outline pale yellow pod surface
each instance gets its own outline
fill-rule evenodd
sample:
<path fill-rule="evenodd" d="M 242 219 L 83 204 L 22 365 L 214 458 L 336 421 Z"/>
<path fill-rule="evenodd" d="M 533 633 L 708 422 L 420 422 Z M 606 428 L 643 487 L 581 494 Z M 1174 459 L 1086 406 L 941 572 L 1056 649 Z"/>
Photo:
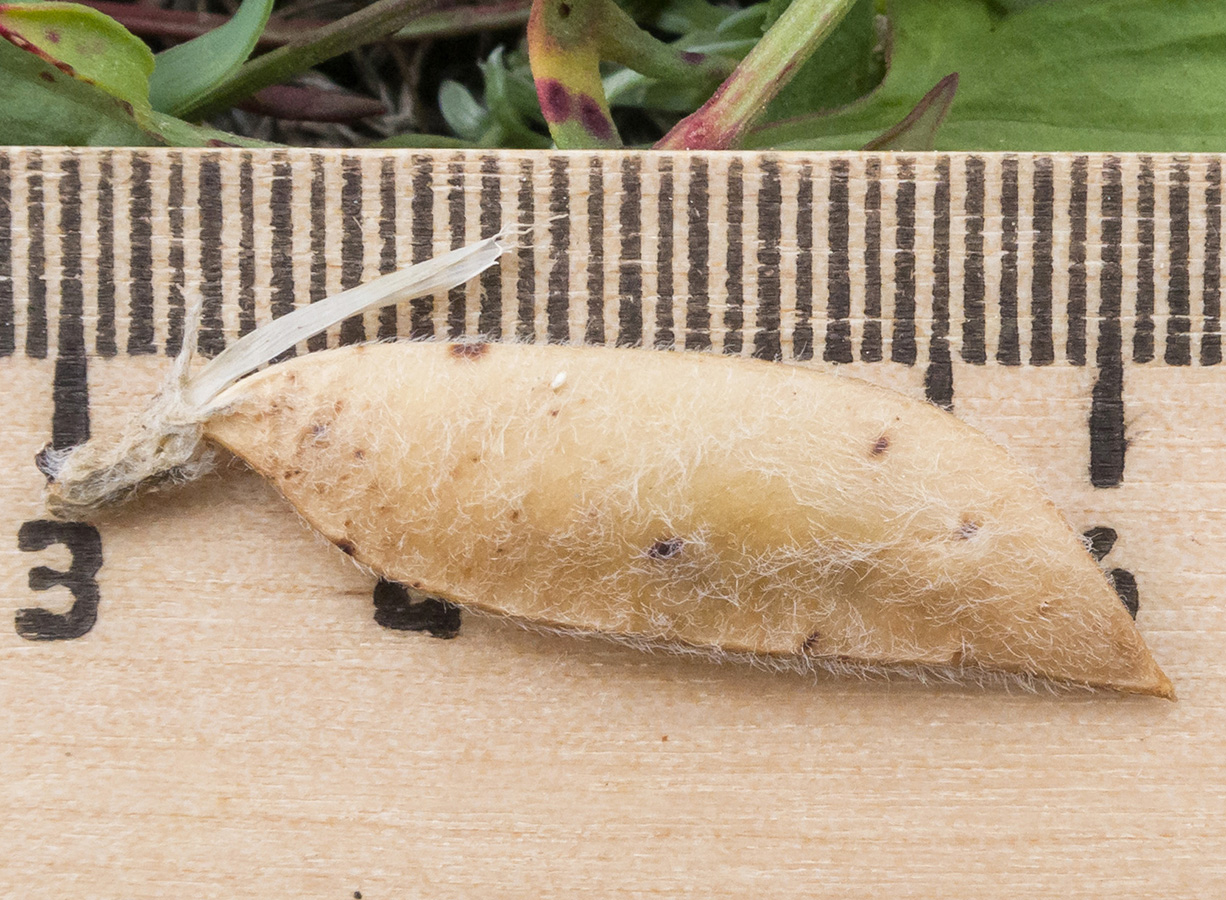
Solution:
<path fill-rule="evenodd" d="M 362 563 L 390 578 L 461 603 L 541 623 L 633 638 L 780 656 L 830 658 L 875 665 L 971 666 L 1168 696 L 1172 691 L 1124 607 L 1080 540 L 1027 473 L 985 437 L 939 409 L 857 381 L 776 364 L 692 354 L 562 347 L 398 343 L 354 347 L 297 358 L 252 376 L 223 393 L 205 432 L 269 478 L 316 529 Z"/>

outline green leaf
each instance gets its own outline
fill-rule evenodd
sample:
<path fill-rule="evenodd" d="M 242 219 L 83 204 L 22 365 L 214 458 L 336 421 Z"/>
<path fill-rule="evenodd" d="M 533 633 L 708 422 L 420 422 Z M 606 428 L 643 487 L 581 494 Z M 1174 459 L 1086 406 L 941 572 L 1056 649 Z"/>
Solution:
<path fill-rule="evenodd" d="M 238 69 L 250 55 L 266 25 L 273 6 L 273 0 L 243 0 L 239 9 L 228 22 L 187 42 L 159 53 L 156 58 L 156 66 L 149 81 L 150 100 L 153 108 L 165 113 L 180 114 L 190 109 L 193 104 Z"/>
<path fill-rule="evenodd" d="M 38 57 L 65 75 L 90 84 L 138 109 L 148 106 L 149 77 L 154 67 L 153 55 L 146 45 L 111 18 L 89 7 L 62 2 L 0 4 L 0 35 L 16 48 Z"/>
<path fill-rule="evenodd" d="M 667 0 L 654 10 L 640 15 L 632 14 L 637 21 L 647 23 L 663 31 L 684 36 L 701 30 L 712 30 L 719 27 L 732 11 L 728 7 L 714 5 L 704 0 Z"/>
<path fill-rule="evenodd" d="M 0 135 L 6 143 L 18 145 L 170 146 L 238 145 L 263 147 L 267 144 L 201 127 L 153 111 L 148 102 L 148 78 L 154 59 L 146 47 L 119 24 L 89 8 L 62 3 L 0 5 L 0 75 Z"/>
<path fill-rule="evenodd" d="M 522 146 L 536 146 L 539 142 L 531 143 L 532 133 L 531 123 L 546 124 L 538 102 L 527 61 L 523 60 L 518 73 L 513 67 L 515 61 L 508 61 L 500 45 L 494 49 L 486 61 L 479 63 L 485 84 L 485 101 L 490 113 L 510 136 L 517 141 L 529 141 Z M 549 147 L 548 141 L 542 146 Z"/>
<path fill-rule="evenodd" d="M 467 88 L 457 82 L 450 80 L 443 80 L 439 92 L 439 103 L 440 111 L 448 126 L 460 137 L 470 141 L 478 141 L 488 126 L 489 112 L 481 105 Z"/>
<path fill-rule="evenodd" d="M 163 143 L 156 130 L 140 120 L 133 105 L 89 82 L 63 72 L 34 52 L 27 52 L 6 41 L 0 41 L 0 132 L 5 143 L 17 145 L 126 146 L 149 146 Z"/>
<path fill-rule="evenodd" d="M 894 51 L 888 74 L 879 89 L 867 98 L 833 114 L 802 117 L 758 128 L 747 137 L 746 146 L 791 149 L 851 149 L 860 147 L 902 119 L 931 85 L 952 71 L 960 75 L 958 95 L 937 137 L 937 149 L 1044 151 L 1189 152 L 1226 150 L 1226 20 L 1220 3 L 1197 0 L 1082 0 L 1078 2 L 1012 3 L 1013 13 L 1005 5 L 977 0 L 899 0 L 891 7 Z"/>
<path fill-rule="evenodd" d="M 954 100 L 958 84 L 958 75 L 954 73 L 943 79 L 923 97 L 913 110 L 899 123 L 862 147 L 867 151 L 926 152 L 935 149 L 936 135 Z"/>

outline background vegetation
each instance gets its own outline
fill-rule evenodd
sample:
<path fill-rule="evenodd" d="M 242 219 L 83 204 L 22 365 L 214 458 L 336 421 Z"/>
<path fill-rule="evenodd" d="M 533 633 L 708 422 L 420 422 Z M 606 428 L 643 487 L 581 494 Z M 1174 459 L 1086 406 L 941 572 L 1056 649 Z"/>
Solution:
<path fill-rule="evenodd" d="M 614 147 L 842 149 L 858 148 L 1167 151 L 1226 150 L 1226 0 L 607 0 L 378 0 L 368 5 L 345 0 L 139 0 L 87 0 L 86 4 L 26 1 L 0 5 L 0 143 L 67 145 L 263 145 L 564 148 Z"/>

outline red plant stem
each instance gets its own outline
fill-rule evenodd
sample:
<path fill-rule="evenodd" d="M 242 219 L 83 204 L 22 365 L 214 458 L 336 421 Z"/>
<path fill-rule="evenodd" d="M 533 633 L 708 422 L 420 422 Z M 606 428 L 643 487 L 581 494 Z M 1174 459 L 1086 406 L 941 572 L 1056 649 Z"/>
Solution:
<path fill-rule="evenodd" d="M 77 0 L 83 4 L 93 8 L 114 19 L 134 34 L 143 37 L 159 37 L 185 41 L 207 32 L 227 22 L 230 17 L 225 15 L 156 8 L 142 4 L 119 2 L 115 0 Z M 312 29 L 327 24 L 324 20 L 299 19 L 282 20 L 274 15 L 269 21 L 258 42 L 259 47 L 279 46 Z"/>
<path fill-rule="evenodd" d="M 142 3 L 128 3 L 115 0 L 77 0 L 114 19 L 134 34 L 148 38 L 165 38 L 175 41 L 188 41 L 229 21 L 229 16 L 212 13 L 198 13 L 180 10 L 162 9 Z M 502 2 L 444 10 L 427 16 L 392 37 L 403 40 L 452 37 L 487 30 L 517 27 L 527 22 L 530 0 L 502 0 Z M 258 47 L 267 49 L 284 45 L 316 29 L 329 25 L 331 20 L 296 18 L 283 18 L 273 15 L 257 43 Z"/>
<path fill-rule="evenodd" d="M 792 78 L 813 52 L 839 23 L 853 4 L 853 0 L 795 0 L 707 102 L 694 113 L 683 119 L 655 145 L 655 149 L 682 150 L 722 150 L 736 147 L 742 135 L 773 98 Z"/>

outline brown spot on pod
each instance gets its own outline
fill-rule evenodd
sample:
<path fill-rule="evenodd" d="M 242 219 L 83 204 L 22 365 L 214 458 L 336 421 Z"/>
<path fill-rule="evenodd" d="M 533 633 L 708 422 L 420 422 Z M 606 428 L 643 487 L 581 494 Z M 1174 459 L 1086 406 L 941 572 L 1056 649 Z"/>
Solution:
<path fill-rule="evenodd" d="M 356 550 L 355 545 L 351 542 L 347 540 L 339 540 L 335 542 L 337 547 L 348 556 L 353 556 Z"/>
<path fill-rule="evenodd" d="M 881 435 L 874 443 L 871 449 L 872 456 L 877 457 L 883 456 L 888 450 L 890 446 L 890 438 L 886 435 Z"/>
<path fill-rule="evenodd" d="M 55 83 L 56 79 L 52 74 L 48 72 L 43 71 L 39 73 L 39 77 L 43 80 L 50 83 Z"/>
<path fill-rule="evenodd" d="M 684 539 L 677 537 L 656 540 L 648 549 L 647 554 L 649 558 L 660 560 L 670 559 L 675 557 L 681 553 L 685 543 Z"/>
<path fill-rule="evenodd" d="M 363 460 L 365 457 L 365 451 L 361 449 L 355 449 L 353 452 L 353 456 L 355 460 Z"/>
<path fill-rule="evenodd" d="M 820 631 L 815 631 L 805 639 L 802 648 L 802 652 L 807 653 L 817 653 L 818 645 L 823 637 Z"/>
<path fill-rule="evenodd" d="M 961 540 L 968 540 L 976 535 L 981 527 L 979 523 L 968 518 L 963 520 L 954 533 L 955 538 Z"/>
<path fill-rule="evenodd" d="M 461 342 L 448 345 L 448 355 L 452 358 L 458 360 L 475 361 L 480 359 L 488 353 L 489 347 L 488 342 Z"/>

